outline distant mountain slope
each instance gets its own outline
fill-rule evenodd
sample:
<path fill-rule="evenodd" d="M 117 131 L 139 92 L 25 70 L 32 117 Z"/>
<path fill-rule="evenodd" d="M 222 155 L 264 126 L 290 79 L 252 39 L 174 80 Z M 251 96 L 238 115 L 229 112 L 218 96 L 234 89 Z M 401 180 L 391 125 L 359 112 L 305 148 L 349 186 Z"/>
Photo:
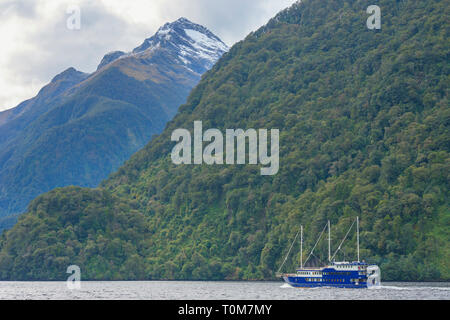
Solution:
<path fill-rule="evenodd" d="M 23 102 L 16 107 L 2 112 L 0 112 L 0 147 L 17 135 L 33 121 L 46 112 L 52 107 L 52 103 L 56 103 L 59 97 L 68 89 L 86 79 L 90 75 L 79 71 L 78 71 L 73 68 L 69 68 L 53 78 L 51 82 L 40 90 L 37 96 Z"/>
<path fill-rule="evenodd" d="M 448 98 L 449 78 L 449 8 L 446 1 L 378 0 L 382 15 L 381 31 L 368 30 L 366 9 L 373 1 L 304 0 L 281 12 L 266 25 L 235 45 L 203 77 L 162 133 L 138 152 L 97 189 L 73 188 L 56 189 L 35 199 L 15 227 L 4 234 L 0 246 L 0 279 L 65 279 L 68 264 L 80 265 L 84 279 L 273 279 L 302 223 L 305 227 L 305 249 L 311 249 L 324 224 L 331 219 L 333 252 L 356 216 L 361 220 L 361 258 L 380 265 L 383 280 L 450 280 L 449 192 L 450 188 L 450 111 Z M 192 129 L 194 120 L 202 120 L 204 128 L 280 129 L 280 169 L 276 176 L 261 176 L 257 165 L 174 165 L 171 161 L 171 133 L 178 128 Z M 336 259 L 354 260 L 356 238 L 351 234 Z M 297 242 L 282 271 L 293 271 L 300 259 Z M 318 244 L 313 263 L 326 262 L 326 241 Z"/>
<path fill-rule="evenodd" d="M 171 119 L 204 72 L 227 50 L 227 46 L 207 29 L 182 18 L 161 28 L 145 48 L 136 49 L 131 53 L 116 52 L 105 55 L 95 73 L 89 75 L 70 68 L 57 76 L 32 99 L 22 103 L 16 108 L 0 113 L 0 216 L 23 212 L 30 200 L 42 193 L 57 187 L 74 185 L 94 187 L 116 169 L 135 152 L 148 142 L 152 135 L 162 131 L 167 121 Z M 199 40 L 198 35 L 190 37 L 189 32 L 194 29 L 211 42 L 205 45 L 203 38 Z M 189 48 L 189 54 L 183 54 Z"/>

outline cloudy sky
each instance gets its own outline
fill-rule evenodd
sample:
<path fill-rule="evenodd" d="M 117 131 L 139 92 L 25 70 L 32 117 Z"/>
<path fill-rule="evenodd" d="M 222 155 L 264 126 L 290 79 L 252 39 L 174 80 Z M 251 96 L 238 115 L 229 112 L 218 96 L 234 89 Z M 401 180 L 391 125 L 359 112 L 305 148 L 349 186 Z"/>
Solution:
<path fill-rule="evenodd" d="M 46 84 L 57 74 L 71 66 L 83 72 L 93 72 L 105 53 L 115 50 L 130 51 L 156 32 L 158 28 L 166 22 L 171 22 L 183 16 L 194 22 L 204 25 L 230 46 L 261 26 L 279 11 L 291 5 L 296 0 L 107 0 L 0 0 L 0 111 L 14 107 L 22 101 L 36 95 L 40 88 Z M 73 21 L 73 8 L 79 8 L 81 20 L 80 30 L 67 28 L 67 20 Z"/>

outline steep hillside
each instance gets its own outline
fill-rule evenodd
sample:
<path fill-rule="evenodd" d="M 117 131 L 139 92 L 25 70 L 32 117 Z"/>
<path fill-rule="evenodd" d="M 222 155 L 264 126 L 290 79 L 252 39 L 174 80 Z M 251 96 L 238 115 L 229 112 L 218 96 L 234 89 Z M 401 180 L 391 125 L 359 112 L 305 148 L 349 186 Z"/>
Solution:
<path fill-rule="evenodd" d="M 380 264 L 384 280 L 449 280 L 450 238 L 449 182 L 450 114 L 448 99 L 449 77 L 449 8 L 446 1 L 377 1 L 382 11 L 382 30 L 368 30 L 366 25 L 368 1 L 305 0 L 280 13 L 265 26 L 231 48 L 204 77 L 163 132 L 137 153 L 96 190 L 67 188 L 57 189 L 34 200 L 15 227 L 3 235 L 0 254 L 0 279 L 64 279 L 67 264 L 79 264 L 85 279 L 272 279 L 301 223 L 306 227 L 306 248 L 311 248 L 327 219 L 332 221 L 333 252 L 355 216 L 361 219 L 361 256 L 367 261 Z M 194 120 L 202 120 L 204 128 L 280 129 L 280 170 L 275 176 L 261 176 L 258 165 L 174 165 L 171 161 L 171 133 L 178 128 L 192 129 Z M 355 238 L 351 236 L 338 258 L 355 259 Z M 285 271 L 292 270 L 299 262 L 298 243 L 285 266 Z M 313 263 L 325 262 L 326 250 L 325 243 L 319 245 Z"/>
<path fill-rule="evenodd" d="M 54 77 L 51 82 L 40 90 L 37 96 L 21 103 L 17 107 L 4 111 L 0 112 L 0 146 L 17 135 L 33 121 L 50 109 L 53 103 L 68 89 L 88 78 L 89 74 L 78 71 L 73 68 L 68 68 L 68 69 Z"/>
<path fill-rule="evenodd" d="M 79 72 L 71 68 L 57 76 L 32 99 L 0 115 L 0 217 L 10 214 L 22 213 L 33 198 L 56 187 L 73 185 L 95 187 L 135 152 L 144 146 L 154 134 L 160 133 L 168 120 L 172 118 L 181 104 L 185 102 L 190 91 L 200 79 L 202 73 L 209 69 L 228 47 L 205 28 L 182 18 L 161 28 L 152 38 L 152 43 L 144 49 L 128 53 L 110 53 L 103 58 L 97 71 L 90 75 Z M 207 46 L 187 34 L 194 29 L 210 41 Z M 187 56 L 183 54 L 188 47 L 192 48 Z"/>

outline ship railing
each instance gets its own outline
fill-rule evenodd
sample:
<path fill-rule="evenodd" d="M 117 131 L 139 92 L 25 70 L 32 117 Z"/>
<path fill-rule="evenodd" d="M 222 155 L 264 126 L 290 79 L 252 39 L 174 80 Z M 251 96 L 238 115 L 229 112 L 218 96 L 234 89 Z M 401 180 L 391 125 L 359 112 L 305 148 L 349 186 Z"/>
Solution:
<path fill-rule="evenodd" d="M 286 276 L 288 277 L 293 276 L 297 276 L 296 272 L 295 274 L 293 273 L 276 273 L 276 277 L 279 278 L 285 277 Z"/>

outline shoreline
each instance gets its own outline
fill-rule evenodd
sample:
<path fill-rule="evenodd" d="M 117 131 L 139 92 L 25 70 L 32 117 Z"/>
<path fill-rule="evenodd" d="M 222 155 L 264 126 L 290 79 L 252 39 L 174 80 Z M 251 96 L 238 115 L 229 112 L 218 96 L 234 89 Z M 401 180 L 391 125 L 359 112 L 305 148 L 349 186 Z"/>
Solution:
<path fill-rule="evenodd" d="M 81 279 L 81 282 L 92 282 L 90 283 L 99 282 L 116 282 L 120 283 L 131 282 L 183 282 L 190 283 L 198 282 L 231 283 L 276 283 L 274 282 L 285 283 L 281 280 L 85 280 Z M 410 284 L 429 283 L 445 283 L 450 285 L 450 280 L 428 281 L 410 281 L 392 280 L 387 281 L 381 281 L 381 284 L 398 283 Z M 67 282 L 67 280 L 0 280 L 0 283 L 19 283 L 17 282 L 26 283 L 34 283 L 41 282 L 54 283 Z"/>

